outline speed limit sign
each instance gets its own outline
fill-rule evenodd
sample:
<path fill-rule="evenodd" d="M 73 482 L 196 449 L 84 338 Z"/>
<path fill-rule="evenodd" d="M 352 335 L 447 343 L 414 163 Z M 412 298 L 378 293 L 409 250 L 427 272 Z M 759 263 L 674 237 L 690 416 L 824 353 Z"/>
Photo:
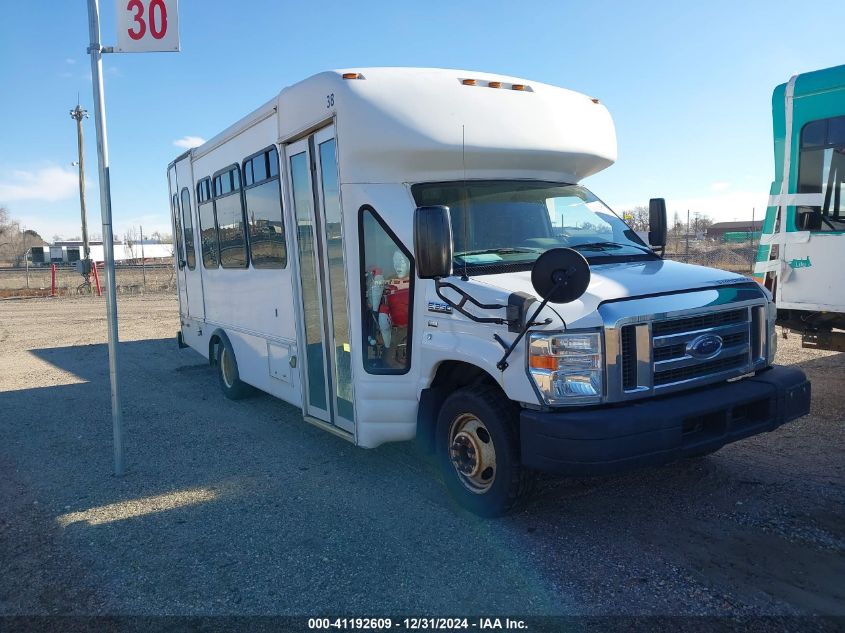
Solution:
<path fill-rule="evenodd" d="M 178 22 L 178 0 L 116 0 L 116 11 L 118 35 L 114 52 L 172 52 L 180 50 Z"/>

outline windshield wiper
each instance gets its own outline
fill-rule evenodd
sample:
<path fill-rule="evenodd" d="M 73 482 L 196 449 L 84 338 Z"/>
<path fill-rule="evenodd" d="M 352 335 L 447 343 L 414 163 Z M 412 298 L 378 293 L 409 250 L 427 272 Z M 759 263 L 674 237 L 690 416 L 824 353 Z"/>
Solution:
<path fill-rule="evenodd" d="M 487 254 L 504 254 L 527 253 L 538 253 L 543 249 L 516 247 L 504 247 L 502 248 L 495 248 L 467 251 L 455 253 L 454 257 L 458 257 Z"/>
<path fill-rule="evenodd" d="M 600 250 L 613 250 L 628 247 L 632 247 L 647 253 L 652 254 L 653 250 L 634 244 L 623 244 L 607 241 L 597 242 L 577 244 L 569 247 L 577 250 L 581 248 Z"/>

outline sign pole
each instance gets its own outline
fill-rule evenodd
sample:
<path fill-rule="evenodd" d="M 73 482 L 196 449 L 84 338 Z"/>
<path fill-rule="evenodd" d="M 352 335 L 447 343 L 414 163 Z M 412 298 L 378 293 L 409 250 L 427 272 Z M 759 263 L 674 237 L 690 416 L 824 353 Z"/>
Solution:
<path fill-rule="evenodd" d="M 91 66 L 94 102 L 93 102 L 98 155 L 100 199 L 103 233 L 103 240 L 107 290 L 106 299 L 108 330 L 109 370 L 110 376 L 114 450 L 114 474 L 121 477 L 124 473 L 123 424 L 118 375 L 118 330 L 111 201 L 110 190 L 108 149 L 102 69 L 102 48 L 100 38 L 99 7 L 98 0 L 88 0 L 89 33 L 90 41 L 88 52 L 91 57 Z"/>

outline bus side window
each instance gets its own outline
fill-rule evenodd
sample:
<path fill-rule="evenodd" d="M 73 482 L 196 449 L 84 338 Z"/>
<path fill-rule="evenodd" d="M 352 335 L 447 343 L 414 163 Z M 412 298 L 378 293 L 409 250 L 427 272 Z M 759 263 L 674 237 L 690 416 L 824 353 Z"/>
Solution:
<path fill-rule="evenodd" d="M 186 187 L 181 190 L 181 208 L 183 223 L 185 254 L 185 260 L 189 269 L 194 270 L 196 266 L 196 258 L 194 241 L 193 222 L 190 193 Z M 179 246 L 181 249 L 181 241 L 179 241 Z"/>
<path fill-rule="evenodd" d="M 387 227 L 372 208 L 365 206 L 360 210 L 359 225 L 361 263 L 364 353 L 363 360 L 366 371 L 373 374 L 406 374 L 410 366 L 412 323 L 412 306 L 414 283 L 414 264 L 410 253 Z"/>
<path fill-rule="evenodd" d="M 273 147 L 245 160 L 243 166 L 245 188 L 244 195 L 249 233 L 250 258 L 255 268 L 285 268 L 287 263 L 286 243 L 278 165 L 279 159 L 277 149 Z"/>
<path fill-rule="evenodd" d="M 214 195 L 213 199 L 215 218 L 217 222 L 220 265 L 224 268 L 246 268 L 248 264 L 246 233 L 243 211 L 241 191 L 240 169 L 237 164 L 214 176 Z"/>
<path fill-rule="evenodd" d="M 210 178 L 204 178 L 197 186 L 198 213 L 203 267 L 209 269 L 219 268 L 218 241 L 217 230 L 214 213 L 214 208 L 210 194 Z"/>
<path fill-rule="evenodd" d="M 845 116 L 811 121 L 802 127 L 799 160 L 798 193 L 808 193 L 821 194 L 822 202 L 821 206 L 806 206 L 796 208 L 796 224 L 799 229 L 822 232 L 845 231 L 845 168 Z"/>

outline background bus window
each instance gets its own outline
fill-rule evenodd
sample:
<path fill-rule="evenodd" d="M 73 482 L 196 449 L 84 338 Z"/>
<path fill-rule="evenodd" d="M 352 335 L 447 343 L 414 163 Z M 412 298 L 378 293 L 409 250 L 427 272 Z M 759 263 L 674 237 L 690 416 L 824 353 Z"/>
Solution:
<path fill-rule="evenodd" d="M 361 211 L 362 260 L 364 267 L 362 274 L 362 304 L 364 308 L 364 365 L 367 372 L 377 374 L 406 373 L 410 365 L 411 301 L 413 294 L 413 265 L 410 254 L 398 240 L 390 234 L 374 211 L 365 207 Z"/>
<path fill-rule="evenodd" d="M 245 268 L 248 264 L 246 233 L 243 215 L 242 199 L 240 193 L 240 173 L 237 165 L 223 173 L 216 176 L 214 180 L 214 205 L 218 231 L 220 265 L 225 268 Z"/>
<path fill-rule="evenodd" d="M 188 188 L 183 188 L 181 192 L 181 209 L 183 221 L 184 240 L 185 250 L 185 260 L 189 269 L 194 270 L 196 265 L 196 261 L 193 226 L 192 221 L 193 217 L 192 212 L 190 194 Z"/>
<path fill-rule="evenodd" d="M 207 177 L 197 185 L 198 212 L 202 259 L 204 268 L 211 269 L 218 268 L 219 264 L 218 241 L 214 213 L 214 208 L 210 194 L 210 181 Z"/>
<path fill-rule="evenodd" d="M 822 204 L 818 206 L 806 206 L 798 207 L 797 226 L 801 229 L 822 232 L 845 231 L 845 213 L 843 195 L 845 191 L 845 116 L 814 121 L 805 125 L 801 132 L 801 143 L 799 163 L 798 193 L 811 193 L 822 194 Z"/>
<path fill-rule="evenodd" d="M 244 194 L 247 221 L 249 228 L 249 240 L 250 258 L 255 268 L 285 268 L 287 261 L 285 234 L 278 169 L 278 152 L 273 148 L 244 161 Z M 271 166 L 275 173 L 271 175 Z"/>

